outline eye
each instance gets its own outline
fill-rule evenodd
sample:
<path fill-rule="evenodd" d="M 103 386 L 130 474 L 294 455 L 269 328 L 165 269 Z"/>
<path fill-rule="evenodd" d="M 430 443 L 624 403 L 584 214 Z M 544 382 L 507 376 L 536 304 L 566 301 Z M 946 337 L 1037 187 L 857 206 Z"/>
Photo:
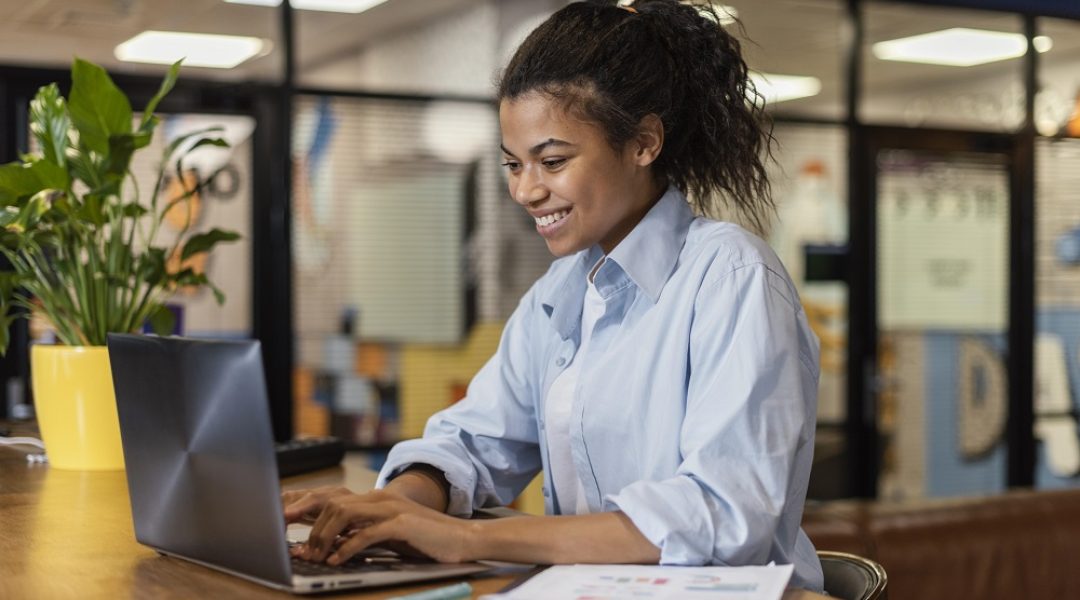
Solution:
<path fill-rule="evenodd" d="M 515 173 L 520 170 L 521 166 L 519 162 L 510 159 L 506 159 L 502 164 L 502 166 L 512 173 Z"/>
<path fill-rule="evenodd" d="M 554 158 L 542 160 L 542 163 L 546 168 L 551 169 L 555 169 L 561 166 L 566 162 L 566 158 Z"/>

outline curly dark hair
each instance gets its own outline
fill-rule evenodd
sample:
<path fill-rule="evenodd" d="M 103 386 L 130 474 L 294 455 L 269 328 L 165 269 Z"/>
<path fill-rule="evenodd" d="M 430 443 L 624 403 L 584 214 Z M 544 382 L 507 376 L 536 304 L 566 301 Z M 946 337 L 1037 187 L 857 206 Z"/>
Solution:
<path fill-rule="evenodd" d="M 626 9 L 611 2 L 577 1 L 556 12 L 528 36 L 510 61 L 498 84 L 498 100 L 513 99 L 538 91 L 560 102 L 568 110 L 600 126 L 616 150 L 633 138 L 643 117 L 655 113 L 664 124 L 664 148 L 654 164 L 655 175 L 686 193 L 698 214 L 719 216 L 722 204 L 737 211 L 761 232 L 775 209 L 764 164 L 771 156 L 773 139 L 763 100 L 750 81 L 738 40 L 720 25 L 720 18 L 711 4 L 685 4 L 675 0 L 637 0 Z"/>

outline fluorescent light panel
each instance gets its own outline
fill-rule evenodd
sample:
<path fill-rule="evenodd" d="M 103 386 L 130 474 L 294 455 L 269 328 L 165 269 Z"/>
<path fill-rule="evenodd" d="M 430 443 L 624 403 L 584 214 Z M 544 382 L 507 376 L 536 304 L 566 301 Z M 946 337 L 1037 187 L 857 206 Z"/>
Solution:
<path fill-rule="evenodd" d="M 388 0 L 291 0 L 290 4 L 294 9 L 331 12 L 352 13 L 360 13 L 383 3 Z M 279 6 L 282 0 L 224 0 L 229 3 L 265 6 Z"/>
<path fill-rule="evenodd" d="M 763 96 L 767 104 L 774 104 L 780 102 L 817 95 L 821 89 L 821 82 L 817 77 L 751 72 L 749 76 L 759 94 Z"/>
<path fill-rule="evenodd" d="M 1023 34 L 964 28 L 953 28 L 945 30 L 876 43 L 871 47 L 876 58 L 884 60 L 952 66 L 972 66 L 1019 57 L 1027 52 L 1027 40 Z M 1047 52 L 1052 46 L 1052 40 L 1045 36 L 1034 37 L 1033 44 L 1038 52 Z"/>
<path fill-rule="evenodd" d="M 150 30 L 141 33 L 117 46 L 114 51 L 116 58 L 124 61 L 157 64 L 171 64 L 183 58 L 185 66 L 217 68 L 232 68 L 261 53 L 267 44 L 264 40 L 252 37 L 161 31 Z"/>

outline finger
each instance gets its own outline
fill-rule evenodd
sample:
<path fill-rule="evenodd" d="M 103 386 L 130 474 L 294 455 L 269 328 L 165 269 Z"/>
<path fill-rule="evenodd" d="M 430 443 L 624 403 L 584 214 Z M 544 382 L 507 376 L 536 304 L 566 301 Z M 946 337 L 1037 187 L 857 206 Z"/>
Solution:
<path fill-rule="evenodd" d="M 326 562 L 332 565 L 337 565 L 346 561 L 358 553 L 376 544 L 399 539 L 399 519 L 393 518 L 372 525 L 359 531 L 344 542 L 331 554 L 327 557 Z"/>
<path fill-rule="evenodd" d="M 312 528 L 306 546 L 305 559 L 322 562 L 334 549 L 334 543 L 338 536 L 354 531 L 354 536 L 374 524 L 394 516 L 399 512 L 394 503 L 382 501 L 373 502 L 367 496 L 354 496 L 347 499 L 335 499 L 326 504 Z"/>
<path fill-rule="evenodd" d="M 295 499 L 289 504 L 283 507 L 283 512 L 286 523 L 290 523 L 305 520 L 313 520 L 316 515 L 321 512 L 326 503 L 325 498 L 315 494 L 308 493 Z"/>

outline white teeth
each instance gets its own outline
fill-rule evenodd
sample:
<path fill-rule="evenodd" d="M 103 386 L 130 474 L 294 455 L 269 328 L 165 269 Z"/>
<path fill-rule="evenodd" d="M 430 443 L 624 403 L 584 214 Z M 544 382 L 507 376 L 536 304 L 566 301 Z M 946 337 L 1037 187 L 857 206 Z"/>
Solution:
<path fill-rule="evenodd" d="M 541 226 L 546 226 L 554 223 L 564 218 L 568 215 L 569 211 L 561 211 L 553 214 L 535 218 L 536 223 Z"/>

